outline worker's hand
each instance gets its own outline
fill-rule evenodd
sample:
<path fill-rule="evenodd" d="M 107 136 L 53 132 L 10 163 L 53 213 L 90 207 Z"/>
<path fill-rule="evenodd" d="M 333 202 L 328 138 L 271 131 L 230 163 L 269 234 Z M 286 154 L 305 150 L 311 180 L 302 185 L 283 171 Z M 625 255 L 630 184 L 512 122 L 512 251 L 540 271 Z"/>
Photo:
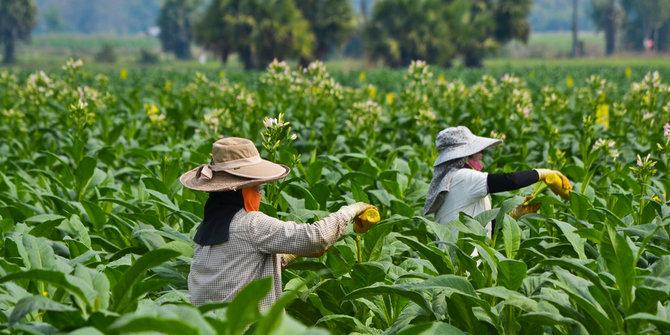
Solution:
<path fill-rule="evenodd" d="M 554 193 L 560 196 L 565 199 L 570 197 L 568 196 L 572 190 L 572 186 L 569 180 L 560 172 L 555 170 L 543 169 L 536 169 L 539 175 L 539 179 L 545 183 Z"/>
<path fill-rule="evenodd" d="M 375 206 L 367 204 L 366 206 L 362 206 L 361 210 L 357 213 L 354 219 L 354 231 L 357 233 L 364 233 L 368 231 L 373 225 L 377 224 L 380 220 L 380 215 L 377 208 Z"/>
<path fill-rule="evenodd" d="M 293 254 L 280 254 L 281 262 L 281 267 L 285 267 L 290 263 L 301 257 L 301 256 Z M 318 258 L 324 255 L 328 249 L 326 248 L 322 250 L 305 256 L 306 257 Z"/>
<path fill-rule="evenodd" d="M 524 215 L 537 212 L 541 206 L 541 204 L 529 204 L 529 202 L 535 197 L 531 195 L 526 197 L 523 203 L 515 208 L 510 214 L 514 219 L 518 219 Z"/>

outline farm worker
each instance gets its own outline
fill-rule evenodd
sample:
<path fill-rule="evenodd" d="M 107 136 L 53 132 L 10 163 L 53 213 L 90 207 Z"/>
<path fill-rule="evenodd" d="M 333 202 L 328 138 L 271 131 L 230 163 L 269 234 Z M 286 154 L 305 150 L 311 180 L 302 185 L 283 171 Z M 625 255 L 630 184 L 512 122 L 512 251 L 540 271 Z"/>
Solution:
<path fill-rule="evenodd" d="M 553 191 L 563 197 L 567 197 L 572 188 L 568 179 L 558 171 L 546 169 L 538 169 L 509 173 L 501 173 L 497 174 L 482 172 L 482 152 L 486 149 L 501 143 L 501 140 L 476 136 L 465 126 L 447 128 L 439 132 L 436 139 L 436 144 L 438 151 L 438 157 L 435 162 L 433 177 L 428 192 L 424 208 L 424 214 L 435 213 L 436 221 L 442 224 L 448 224 L 458 219 L 461 212 L 473 217 L 491 208 L 491 200 L 489 194 L 519 189 L 541 181 L 545 182 Z M 539 205 L 518 206 L 514 214 L 518 216 L 530 212 L 534 212 L 539 209 Z M 492 231 L 492 224 L 488 222 L 486 229 L 490 237 Z"/>
<path fill-rule="evenodd" d="M 180 182 L 189 189 L 208 192 L 209 196 L 204 206 L 204 217 L 195 234 L 195 249 L 188 278 L 188 288 L 191 302 L 196 305 L 212 302 L 229 301 L 246 285 L 253 280 L 269 276 L 273 278 L 273 287 L 261 303 L 261 308 L 266 309 L 279 298 L 282 291 L 281 271 L 283 254 L 310 256 L 320 255 L 346 231 L 347 223 L 358 214 L 373 206 L 363 203 L 357 203 L 345 206 L 319 221 L 309 224 L 286 222 L 269 216 L 259 211 L 261 199 L 260 185 L 283 178 L 289 174 L 290 168 L 262 159 L 252 141 L 242 138 L 228 137 L 220 139 L 213 144 L 211 162 L 184 173 L 180 178 Z"/>

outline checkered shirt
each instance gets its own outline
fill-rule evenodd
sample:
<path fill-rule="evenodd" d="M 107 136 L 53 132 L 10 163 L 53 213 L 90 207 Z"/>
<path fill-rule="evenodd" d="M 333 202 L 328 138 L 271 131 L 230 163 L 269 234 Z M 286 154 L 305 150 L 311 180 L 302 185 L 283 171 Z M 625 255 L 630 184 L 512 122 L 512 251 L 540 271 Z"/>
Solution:
<path fill-rule="evenodd" d="M 324 218 L 311 224 L 301 224 L 290 221 L 286 222 L 269 216 L 257 211 L 247 212 L 243 209 L 236 213 L 230 224 L 229 241 L 220 244 L 208 246 L 196 244 L 188 280 L 188 288 L 191 301 L 195 306 L 210 302 L 229 301 L 252 280 L 269 276 L 273 278 L 273 286 L 270 292 L 262 301 L 259 307 L 266 310 L 282 293 L 281 268 L 281 254 L 293 254 L 301 256 L 308 256 L 321 253 L 345 233 L 347 224 L 358 213 L 365 209 L 367 205 L 362 202 L 346 206 Z"/>

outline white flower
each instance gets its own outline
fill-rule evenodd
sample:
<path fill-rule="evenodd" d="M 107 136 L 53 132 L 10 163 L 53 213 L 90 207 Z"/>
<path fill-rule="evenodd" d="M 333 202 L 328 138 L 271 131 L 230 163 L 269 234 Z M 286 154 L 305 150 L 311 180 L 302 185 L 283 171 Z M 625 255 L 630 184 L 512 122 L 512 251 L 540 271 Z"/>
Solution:
<path fill-rule="evenodd" d="M 666 122 L 663 127 L 663 133 L 664 137 L 669 138 L 670 138 L 670 123 Z"/>
<path fill-rule="evenodd" d="M 293 133 L 290 137 L 291 140 L 294 141 L 298 138 L 297 134 Z"/>
<path fill-rule="evenodd" d="M 264 120 L 264 126 L 267 128 L 269 128 L 277 124 L 278 123 L 276 118 L 267 118 L 267 116 Z"/>

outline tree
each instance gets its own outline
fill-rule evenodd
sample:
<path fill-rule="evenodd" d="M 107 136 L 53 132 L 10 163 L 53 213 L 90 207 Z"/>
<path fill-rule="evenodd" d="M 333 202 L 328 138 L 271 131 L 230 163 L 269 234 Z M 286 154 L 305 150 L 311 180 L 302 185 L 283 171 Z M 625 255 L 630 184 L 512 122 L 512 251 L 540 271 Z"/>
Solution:
<path fill-rule="evenodd" d="M 191 59 L 190 45 L 192 36 L 191 27 L 191 14 L 198 4 L 196 0 L 165 0 L 161 8 L 157 23 L 160 28 L 159 38 L 164 51 L 174 53 L 178 59 Z"/>
<path fill-rule="evenodd" d="M 670 49 L 670 38 L 664 34 L 670 33 L 670 1 L 664 0 L 621 0 L 623 9 L 625 14 L 624 27 L 624 40 L 625 44 L 628 49 L 639 50 L 643 50 L 643 40 L 649 38 L 654 41 L 654 50 L 663 50 Z"/>
<path fill-rule="evenodd" d="M 659 40 L 661 28 L 670 20 L 670 1 L 666 0 L 640 0 L 632 2 L 632 4 L 634 9 L 641 19 L 642 29 L 645 38 L 650 38 L 655 42 Z M 657 43 L 654 45 L 654 50 L 658 49 Z"/>
<path fill-rule="evenodd" d="M 578 44 L 578 0 L 572 0 L 572 6 L 573 10 L 572 19 L 571 29 L 572 33 L 572 42 L 571 55 L 573 58 L 578 56 L 578 49 L 579 51 Z"/>
<path fill-rule="evenodd" d="M 456 32 L 458 49 L 463 57 L 464 64 L 469 67 L 480 67 L 485 55 L 496 50 L 503 44 L 513 40 L 527 42 L 530 31 L 528 19 L 532 2 L 527 0 L 457 0 L 450 6 L 449 17 L 452 24 L 452 31 Z"/>
<path fill-rule="evenodd" d="M 15 50 L 17 41 L 23 40 L 26 41 L 30 39 L 31 32 L 36 24 L 36 14 L 37 10 L 34 1 L 30 0 L 0 0 L 0 44 L 4 44 L 4 54 L 3 63 L 10 64 L 15 61 Z"/>
<path fill-rule="evenodd" d="M 225 63 L 230 53 L 237 53 L 247 69 L 264 67 L 275 58 L 302 57 L 309 57 L 314 49 L 315 39 L 310 29 L 309 24 L 302 15 L 292 0 L 213 0 L 200 20 L 195 24 L 195 40 L 206 48 L 218 54 Z"/>
<path fill-rule="evenodd" d="M 501 44 L 513 39 L 527 40 L 530 30 L 527 18 L 530 11 L 531 0 L 424 0 L 413 1 L 407 0 L 380 0 L 375 3 L 372 16 L 367 25 L 366 34 L 368 47 L 372 57 L 384 59 L 386 63 L 392 66 L 406 66 L 412 59 L 422 59 L 438 65 L 449 65 L 452 59 L 458 55 L 462 56 L 466 66 L 472 67 L 481 66 L 483 58 L 486 54 L 496 50 Z"/>
<path fill-rule="evenodd" d="M 605 33 L 606 50 L 606 54 L 610 55 L 614 53 L 616 49 L 617 33 L 619 27 L 622 23 L 623 15 L 623 10 L 619 1 L 617 0 L 592 0 L 592 18 L 596 26 Z"/>
<path fill-rule="evenodd" d="M 431 63 L 444 66 L 449 65 L 456 52 L 456 48 L 452 41 L 449 25 L 441 16 L 445 8 L 441 0 L 380 0 L 375 2 L 371 16 L 367 22 L 364 33 L 365 44 L 371 58 L 383 60 L 387 65 L 394 67 L 403 67 L 409 65 L 412 60 L 421 59 Z"/>
<path fill-rule="evenodd" d="M 355 23 L 353 15 L 353 11 L 350 0 L 301 0 L 296 2 L 297 6 L 306 20 L 309 22 L 311 30 L 316 39 L 313 57 L 317 59 L 324 59 L 329 51 L 340 46 L 349 39 L 355 27 Z"/>

